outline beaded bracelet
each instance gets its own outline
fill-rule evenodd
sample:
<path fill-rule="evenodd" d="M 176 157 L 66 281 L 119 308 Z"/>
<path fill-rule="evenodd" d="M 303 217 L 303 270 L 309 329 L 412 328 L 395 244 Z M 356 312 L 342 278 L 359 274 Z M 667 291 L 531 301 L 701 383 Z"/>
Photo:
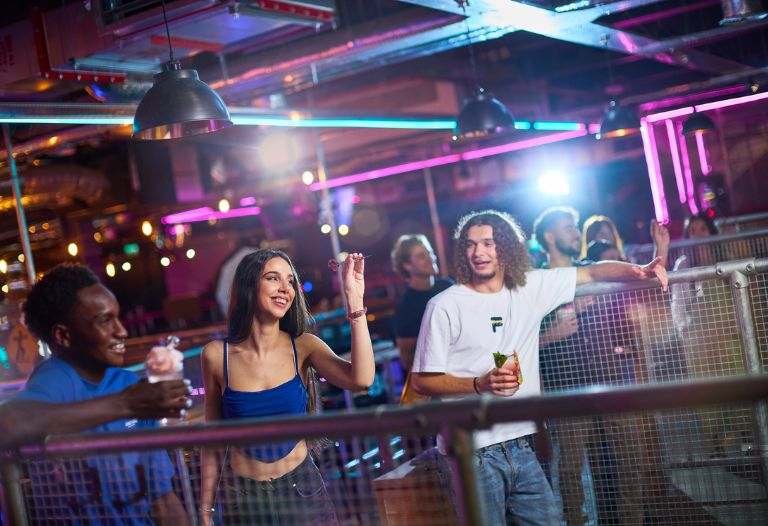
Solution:
<path fill-rule="evenodd" d="M 361 317 L 367 313 L 367 307 L 363 307 L 365 308 L 355 311 L 354 311 L 348 314 L 348 319 L 352 320 Z"/>
<path fill-rule="evenodd" d="M 200 505 L 199 510 L 203 512 L 211 513 L 215 512 L 215 508 L 213 507 L 201 506 Z"/>

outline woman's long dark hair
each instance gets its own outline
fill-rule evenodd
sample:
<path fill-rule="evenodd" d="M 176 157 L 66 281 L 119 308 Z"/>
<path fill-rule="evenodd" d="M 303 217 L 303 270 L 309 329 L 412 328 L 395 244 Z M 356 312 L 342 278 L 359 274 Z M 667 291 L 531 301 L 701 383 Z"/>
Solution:
<path fill-rule="evenodd" d="M 279 329 L 297 338 L 305 332 L 310 321 L 310 316 L 299 278 L 295 268 L 288 255 L 279 250 L 269 249 L 260 249 L 245 256 L 237 266 L 230 293 L 230 301 L 228 309 L 228 342 L 232 344 L 240 343 L 250 336 L 253 321 L 256 315 L 256 296 L 262 274 L 268 261 L 276 257 L 280 257 L 287 262 L 294 277 L 293 286 L 295 297 L 287 313 L 279 322 Z"/>
<path fill-rule="evenodd" d="M 256 299 L 261 276 L 268 261 L 276 257 L 280 257 L 287 262 L 294 277 L 293 286 L 295 297 L 288 311 L 279 322 L 279 329 L 295 338 L 305 333 L 312 320 L 298 274 L 288 255 L 282 251 L 271 249 L 260 249 L 245 256 L 237 266 L 230 293 L 230 302 L 228 308 L 228 331 L 227 342 L 235 345 L 246 340 L 250 335 L 257 308 Z M 316 413 L 318 399 L 315 370 L 308 366 L 306 381 L 308 394 L 307 413 Z"/>

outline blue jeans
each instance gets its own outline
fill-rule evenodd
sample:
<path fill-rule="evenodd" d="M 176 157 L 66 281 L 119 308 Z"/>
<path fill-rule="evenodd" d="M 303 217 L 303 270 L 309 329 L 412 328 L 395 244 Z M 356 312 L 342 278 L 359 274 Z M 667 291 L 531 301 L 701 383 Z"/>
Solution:
<path fill-rule="evenodd" d="M 531 436 L 514 439 L 475 450 L 474 458 L 481 491 L 486 509 L 486 524 L 494 526 L 513 525 L 561 526 L 562 522 L 562 513 L 556 502 L 551 488 L 529 443 L 534 438 Z"/>

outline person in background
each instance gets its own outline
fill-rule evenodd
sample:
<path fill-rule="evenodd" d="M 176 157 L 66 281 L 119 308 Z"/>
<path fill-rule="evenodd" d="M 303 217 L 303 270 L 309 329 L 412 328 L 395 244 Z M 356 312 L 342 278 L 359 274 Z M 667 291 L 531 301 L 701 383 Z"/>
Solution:
<path fill-rule="evenodd" d="M 641 423 L 635 416 L 618 414 L 597 418 L 560 419 L 554 425 L 559 451 L 557 462 L 559 486 L 566 524 L 582 526 L 588 518 L 583 512 L 584 490 L 582 475 L 586 450 L 589 458 L 595 485 L 600 523 L 611 523 L 615 513 L 621 525 L 642 525 L 644 520 L 643 499 L 644 477 L 647 467 L 644 445 L 640 439 Z M 620 301 L 604 298 L 578 297 L 575 302 L 560 307 L 544 319 L 540 335 L 542 382 L 545 391 L 563 391 L 594 385 L 634 383 L 635 355 L 633 351 L 633 328 Z M 569 268 L 576 265 L 581 243 L 577 212 L 568 206 L 546 209 L 534 222 L 534 237 L 548 255 L 548 268 Z M 590 242 L 590 259 L 579 261 L 580 266 L 599 262 L 607 254 L 618 258 L 616 247 L 607 241 L 598 240 Z M 607 463 L 603 460 L 604 446 L 616 460 L 614 483 L 617 496 L 613 499 L 606 487 L 611 477 L 606 471 Z"/>
<path fill-rule="evenodd" d="M 743 347 L 737 324 L 731 321 L 734 310 L 732 293 L 728 284 L 719 278 L 676 283 L 671 288 L 671 313 L 677 338 L 683 348 L 686 376 L 693 379 L 744 373 Z M 748 245 L 743 241 L 731 242 L 728 246 L 711 238 L 719 233 L 714 221 L 705 211 L 687 219 L 684 225 L 684 239 L 699 240 L 703 242 L 682 249 L 684 253 L 675 258 L 674 270 L 710 266 L 721 262 L 751 255 Z M 698 418 L 695 425 L 700 437 L 705 437 L 704 441 L 698 438 L 690 441 L 692 445 L 705 444 L 705 449 L 691 452 L 694 457 L 719 456 L 728 443 L 734 440 L 743 425 L 737 418 L 724 412 L 711 409 L 697 409 Z"/>
<path fill-rule="evenodd" d="M 289 257 L 280 250 L 260 249 L 243 257 L 235 272 L 228 312 L 228 335 L 226 339 L 211 342 L 204 347 L 201 358 L 205 393 L 205 417 L 207 422 L 287 415 L 299 416 L 313 411 L 318 403 L 312 375 L 314 369 L 331 383 L 345 389 L 356 390 L 368 388 L 374 380 L 375 364 L 364 304 L 364 259 L 360 253 L 351 253 L 343 263 L 342 285 L 348 301 L 348 317 L 351 327 L 351 361 L 340 358 L 319 338 L 307 332 L 310 318 L 298 275 Z M 335 511 L 326 490 L 322 476 L 311 456 L 305 440 L 293 440 L 260 446 L 228 448 L 223 458 L 218 458 L 215 451 L 203 449 L 201 470 L 200 517 L 202 524 L 207 526 L 212 518 L 217 488 L 222 495 L 224 525 L 337 525 Z M 231 468 L 232 477 L 221 477 L 224 467 Z"/>
<path fill-rule="evenodd" d="M 392 269 L 405 280 L 408 287 L 397 306 L 394 314 L 396 343 L 400 352 L 401 363 L 407 374 L 400 401 L 404 405 L 430 399 L 419 395 L 412 389 L 410 371 L 412 366 L 417 339 L 424 311 L 429 300 L 452 285 L 451 281 L 435 277 L 438 275 L 437 259 L 426 236 L 419 234 L 405 234 L 398 238 L 391 253 Z"/>
<path fill-rule="evenodd" d="M 731 259 L 725 254 L 720 254 L 717 252 L 725 252 L 725 249 L 711 244 L 703 244 L 685 249 L 689 254 L 681 254 L 674 262 L 673 270 L 702 266 L 711 265 L 717 262 Z M 684 239 L 703 239 L 713 236 L 718 235 L 719 231 L 712 218 L 703 212 L 693 215 L 685 220 L 683 233 Z"/>
<path fill-rule="evenodd" d="M 620 259 L 620 254 L 618 248 L 613 244 L 605 240 L 595 240 L 589 243 L 586 255 L 586 261 L 596 262 L 609 260 L 616 261 Z"/>
<path fill-rule="evenodd" d="M 590 242 L 597 240 L 603 240 L 615 246 L 619 252 L 619 256 L 618 260 L 625 261 L 624 246 L 615 223 L 609 217 L 602 215 L 593 215 L 585 220 L 582 227 L 581 242 L 581 247 L 579 259 L 587 259 L 587 249 Z"/>
<path fill-rule="evenodd" d="M 499 396 L 538 396 L 541 392 L 539 377 L 539 327 L 544 316 L 559 305 L 573 301 L 576 284 L 599 280 L 631 280 L 658 277 L 664 289 L 667 283 L 665 270 L 655 260 L 645 266 L 610 262 L 582 267 L 531 271 L 525 236 L 517 223 L 509 214 L 494 210 L 469 213 L 460 220 L 454 234 L 454 254 L 458 283 L 429 301 L 420 328 L 413 368 L 413 385 L 418 393 L 454 399 L 487 393 Z M 515 524 L 548 525 L 560 524 L 562 515 L 549 485 L 530 445 L 532 435 L 538 431 L 534 422 L 496 424 L 489 430 L 475 432 L 475 464 L 485 505 L 487 525 Z M 516 354 L 520 361 L 510 358 L 500 367 L 494 366 L 494 351 L 509 356 Z M 438 438 L 440 453 L 447 453 L 443 437 Z M 518 373 L 522 374 L 525 382 L 519 383 Z"/>
<path fill-rule="evenodd" d="M 25 319 L 30 331 L 50 346 L 52 356 L 36 366 L 18 399 L 63 404 L 61 415 L 74 410 L 79 413 L 94 411 L 87 418 L 92 433 L 157 427 L 157 421 L 132 419 L 124 407 L 117 410 L 114 419 L 105 415 L 113 404 L 124 405 L 127 388 L 128 399 L 160 390 L 179 394 L 179 399 L 167 408 L 171 416 L 179 416 L 179 404 L 186 405 L 186 391 L 179 382 L 159 387 L 142 386 L 138 376 L 121 368 L 124 364 L 126 330 L 119 319 L 119 306 L 114 296 L 86 266 L 66 264 L 54 268 L 32 287 L 24 307 Z M 165 450 L 112 454 L 65 461 L 53 466 L 36 468 L 32 477 L 32 511 L 37 521 L 63 520 L 70 524 L 119 524 L 136 525 L 169 524 L 176 526 L 188 524 L 188 517 L 173 489 L 174 466 Z M 130 412 L 148 416 L 154 412 L 146 407 L 147 400 L 143 400 Z M 113 422 L 96 426 L 99 420 Z M 56 494 L 50 495 L 51 488 L 56 488 Z M 72 429 L 73 422 L 64 429 Z"/>

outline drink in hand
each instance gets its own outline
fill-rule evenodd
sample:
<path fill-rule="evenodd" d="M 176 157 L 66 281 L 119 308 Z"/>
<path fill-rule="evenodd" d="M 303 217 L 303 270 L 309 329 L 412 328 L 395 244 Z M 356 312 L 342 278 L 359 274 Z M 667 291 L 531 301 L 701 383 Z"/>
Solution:
<path fill-rule="evenodd" d="M 165 346 L 158 346 L 152 347 L 147 357 L 145 369 L 146 369 L 148 381 L 151 383 L 168 380 L 183 379 L 183 354 L 175 348 L 179 342 L 179 338 L 175 336 L 168 336 Z"/>

